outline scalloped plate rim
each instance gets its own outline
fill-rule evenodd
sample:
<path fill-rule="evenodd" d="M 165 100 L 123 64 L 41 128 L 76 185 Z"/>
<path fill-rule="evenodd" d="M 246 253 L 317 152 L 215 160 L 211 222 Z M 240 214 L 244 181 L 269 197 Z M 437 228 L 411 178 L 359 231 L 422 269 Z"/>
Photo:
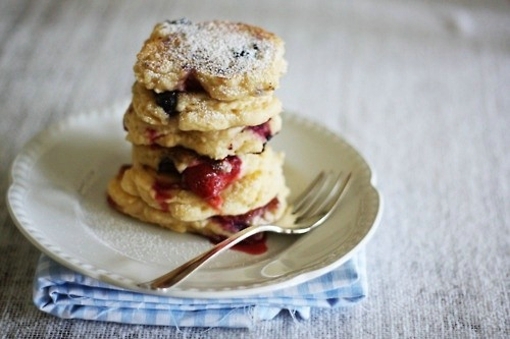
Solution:
<path fill-rule="evenodd" d="M 110 118 L 111 112 L 120 112 L 127 104 L 123 103 L 103 110 L 98 110 L 87 113 L 69 116 L 62 121 L 52 125 L 36 135 L 24 146 L 11 165 L 11 180 L 7 193 L 7 204 L 8 210 L 14 222 L 23 235 L 34 245 L 44 253 L 61 264 L 87 276 L 130 290 L 168 296 L 199 298 L 240 297 L 267 292 L 304 282 L 326 273 L 338 267 L 349 259 L 370 240 L 380 222 L 383 206 L 383 200 L 375 185 L 375 175 L 366 161 L 359 152 L 342 138 L 325 127 L 304 117 L 288 112 L 283 113 L 285 124 L 307 126 L 323 133 L 335 143 L 340 143 L 357 157 L 366 172 L 368 188 L 371 192 L 375 211 L 363 237 L 347 251 L 333 260 L 317 267 L 306 268 L 282 278 L 268 281 L 262 284 L 254 284 L 237 288 L 211 289 L 182 288 L 178 285 L 174 288 L 164 292 L 142 290 L 136 287 L 136 282 L 123 276 L 79 260 L 54 244 L 54 242 L 40 235 L 37 226 L 30 222 L 19 204 L 26 189 L 22 173 L 29 171 L 37 164 L 38 157 L 45 152 L 58 141 L 59 132 L 85 121 Z"/>

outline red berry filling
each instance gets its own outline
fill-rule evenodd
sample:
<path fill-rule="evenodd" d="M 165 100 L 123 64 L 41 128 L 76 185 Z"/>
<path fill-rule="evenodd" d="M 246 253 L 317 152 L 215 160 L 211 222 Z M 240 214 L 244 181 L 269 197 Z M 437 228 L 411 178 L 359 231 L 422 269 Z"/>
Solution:
<path fill-rule="evenodd" d="M 269 122 L 265 122 L 265 123 L 259 125 L 246 127 L 253 132 L 258 135 L 266 141 L 269 141 L 273 135 L 270 126 Z"/>
<path fill-rule="evenodd" d="M 274 211 L 278 207 L 279 203 L 278 199 L 274 197 L 270 202 L 263 206 L 250 211 L 246 213 L 241 215 L 227 216 L 216 216 L 212 217 L 213 221 L 221 225 L 222 228 L 230 233 L 236 233 L 248 227 L 254 223 L 256 219 L 264 216 L 264 214 L 270 211 Z M 250 242 L 255 241 L 259 241 L 264 238 L 262 234 L 257 234 L 244 241 Z"/>
<path fill-rule="evenodd" d="M 156 130 L 152 128 L 147 128 L 146 130 L 147 136 L 151 145 L 155 143 L 156 141 L 160 136 Z"/>
<path fill-rule="evenodd" d="M 189 157 L 189 154 L 184 154 L 177 152 L 175 157 L 171 155 L 163 157 L 158 164 L 157 172 L 158 176 L 152 188 L 156 191 L 156 198 L 160 198 L 161 201 L 171 198 L 170 190 L 177 189 L 189 190 L 208 202 L 214 208 L 220 208 L 223 202 L 220 194 L 226 188 L 235 180 L 239 177 L 242 161 L 238 156 L 231 156 L 221 160 L 215 160 L 205 157 Z M 188 163 L 187 168 L 180 173 L 173 161 L 178 161 L 183 159 Z"/>
<path fill-rule="evenodd" d="M 183 188 L 188 189 L 207 201 L 210 205 L 216 208 L 220 208 L 223 201 L 220 195 L 222 191 L 232 183 L 240 174 L 242 160 L 234 155 L 218 161 L 208 159 L 204 160 L 193 166 L 186 168 L 182 174 L 182 180 Z"/>
<path fill-rule="evenodd" d="M 266 252 L 268 248 L 266 242 L 266 237 L 265 233 L 263 233 L 260 240 L 248 242 L 246 241 L 250 239 L 242 241 L 236 245 L 231 249 L 235 250 L 249 254 L 258 255 L 258 254 L 262 254 Z"/>
<path fill-rule="evenodd" d="M 154 190 L 155 194 L 154 198 L 158 202 L 160 206 L 163 211 L 167 211 L 168 209 L 168 205 L 167 200 L 171 198 L 172 197 L 171 190 L 176 188 L 178 186 L 175 184 L 167 183 L 160 181 L 156 180 L 152 188 Z"/>

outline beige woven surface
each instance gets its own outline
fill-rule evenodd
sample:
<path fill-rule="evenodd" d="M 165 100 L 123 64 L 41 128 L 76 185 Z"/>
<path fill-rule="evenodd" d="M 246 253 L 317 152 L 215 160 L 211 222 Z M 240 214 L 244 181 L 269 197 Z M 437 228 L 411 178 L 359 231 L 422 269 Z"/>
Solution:
<path fill-rule="evenodd" d="M 0 1 L 0 325 L 2 338 L 126 337 L 131 338 L 179 337 L 298 338 L 383 338 L 396 337 L 501 338 L 510 337 L 510 153 L 510 1 L 305 1 L 137 1 Z M 380 228 L 366 249 L 369 292 L 367 299 L 353 308 L 313 312 L 311 320 L 296 322 L 286 314 L 249 331 L 159 328 L 56 319 L 36 310 L 31 301 L 31 284 L 39 252 L 23 238 L 10 219 L 5 204 L 9 167 L 18 151 L 37 132 L 67 116 L 111 105 L 128 98 L 134 77 L 131 71 L 135 55 L 156 21 L 187 16 L 192 20 L 227 19 L 256 24 L 275 32 L 285 40 L 289 67 L 278 94 L 288 109 L 329 126 L 358 148 L 373 167 L 386 204 Z"/>

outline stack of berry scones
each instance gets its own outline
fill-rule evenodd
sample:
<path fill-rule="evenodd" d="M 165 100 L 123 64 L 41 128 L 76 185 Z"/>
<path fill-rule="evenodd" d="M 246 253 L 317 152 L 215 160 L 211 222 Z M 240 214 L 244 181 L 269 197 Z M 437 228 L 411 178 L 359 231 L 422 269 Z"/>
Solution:
<path fill-rule="evenodd" d="M 287 206 L 286 200 L 288 193 L 283 174 L 283 154 L 274 151 L 267 142 L 281 129 L 281 102 L 273 95 L 281 76 L 286 70 L 283 41 L 272 33 L 247 24 L 218 21 L 195 23 L 183 19 L 157 24 L 139 53 L 134 68 L 136 81 L 132 88 L 132 99 L 123 119 L 128 141 L 132 144 L 132 163 L 121 167 L 117 175 L 108 185 L 108 200 L 115 209 L 143 221 L 159 225 L 176 231 L 202 234 L 214 240 L 220 240 L 250 225 L 270 223 L 280 218 Z"/>

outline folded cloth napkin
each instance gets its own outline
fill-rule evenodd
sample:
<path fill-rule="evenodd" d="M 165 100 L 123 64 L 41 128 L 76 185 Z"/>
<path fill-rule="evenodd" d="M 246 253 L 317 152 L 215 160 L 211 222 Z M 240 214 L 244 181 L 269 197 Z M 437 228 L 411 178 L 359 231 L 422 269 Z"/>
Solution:
<path fill-rule="evenodd" d="M 354 304 L 364 298 L 367 289 L 364 253 L 362 251 L 338 268 L 324 275 L 299 285 L 261 294 L 240 298 L 205 299 L 168 297 L 132 292 L 113 286 L 75 272 L 61 265 L 44 255 L 40 257 L 34 283 L 34 303 L 40 310 L 61 318 L 72 319 L 72 318 L 134 324 L 175 326 L 180 327 L 251 327 L 259 321 L 272 319 L 283 310 L 288 310 L 295 318 L 308 319 L 312 308 L 330 308 Z"/>

